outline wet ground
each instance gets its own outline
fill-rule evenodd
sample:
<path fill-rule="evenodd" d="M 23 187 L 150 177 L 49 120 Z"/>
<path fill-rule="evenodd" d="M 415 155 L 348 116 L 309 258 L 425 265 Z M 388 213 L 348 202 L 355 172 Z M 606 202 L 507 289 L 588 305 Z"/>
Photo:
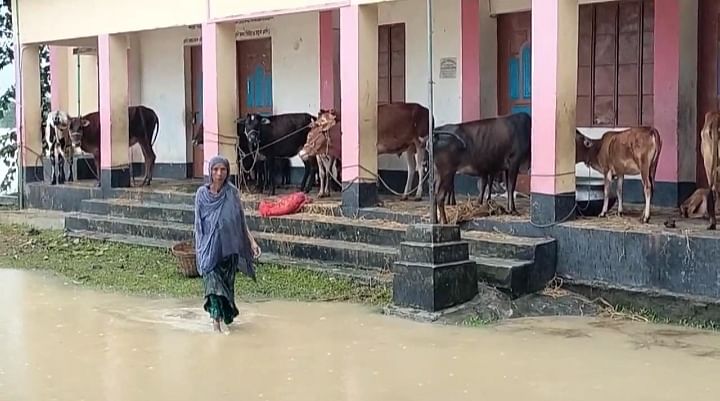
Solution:
<path fill-rule="evenodd" d="M 212 333 L 208 319 L 199 306 L 199 300 L 147 299 L 81 290 L 50 275 L 0 269 L 0 401 L 46 400 L 329 400 L 475 400 L 479 399 L 592 400 L 717 400 L 720 384 L 715 378 L 720 370 L 720 334 L 672 327 L 585 318 L 519 319 L 496 326 L 476 328 L 430 325 L 389 317 L 356 305 L 273 302 L 240 305 L 241 316 L 228 335 Z"/>

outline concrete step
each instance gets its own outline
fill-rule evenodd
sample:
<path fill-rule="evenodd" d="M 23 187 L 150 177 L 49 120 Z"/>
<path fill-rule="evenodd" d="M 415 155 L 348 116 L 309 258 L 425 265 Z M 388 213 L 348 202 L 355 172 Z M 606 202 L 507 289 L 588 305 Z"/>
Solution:
<path fill-rule="evenodd" d="M 402 224 L 377 220 L 366 221 L 346 218 L 311 214 L 297 214 L 266 218 L 260 217 L 256 211 L 248 209 L 246 215 L 249 227 L 254 231 L 333 240 L 388 246 L 398 246 L 405 236 L 406 226 Z M 189 224 L 194 223 L 194 206 L 182 204 L 167 204 L 152 202 L 129 201 L 124 199 L 101 199 L 82 201 L 81 211 L 88 214 L 125 218 Z"/>
<path fill-rule="evenodd" d="M 388 272 L 384 272 L 373 269 L 355 268 L 347 266 L 343 266 L 339 267 L 331 264 L 305 260 L 300 260 L 282 256 L 264 251 L 259 260 L 260 263 L 308 270 L 330 275 L 334 277 L 345 278 L 368 285 L 381 285 L 386 287 L 390 287 L 392 283 L 392 274 Z M 66 234 L 71 237 L 92 240 L 105 241 L 130 245 L 152 247 L 169 250 L 176 241 L 171 241 L 152 239 L 136 236 L 103 233 L 81 230 L 76 231 L 70 231 Z"/>
<path fill-rule="evenodd" d="M 544 288 L 545 283 L 534 283 L 529 281 L 530 272 L 534 267 L 534 261 L 512 259 L 481 256 L 471 256 L 470 259 L 477 264 L 478 279 L 491 285 L 508 291 L 512 294 L 517 296 L 531 293 Z"/>
<path fill-rule="evenodd" d="M 555 253 L 555 240 L 551 238 L 535 238 L 514 236 L 496 232 L 472 231 L 462 231 L 462 239 L 467 240 L 470 245 L 470 254 L 476 256 L 485 256 L 525 260 L 534 260 L 538 257 L 538 253 L 544 252 Z"/>
<path fill-rule="evenodd" d="M 0 194 L 0 206 L 7 207 L 17 207 L 18 205 L 18 196 L 17 194 L 9 195 Z"/>
<path fill-rule="evenodd" d="M 380 269 L 388 269 L 397 258 L 398 252 L 396 248 L 391 247 L 367 244 L 273 233 L 253 232 L 263 251 L 287 257 L 328 262 L 338 266 L 350 266 Z M 73 213 L 65 217 L 65 229 L 72 231 L 94 232 L 146 238 L 169 241 L 181 241 L 193 239 L 193 225 L 174 222 L 165 222 L 109 216 L 103 216 L 81 213 Z"/>

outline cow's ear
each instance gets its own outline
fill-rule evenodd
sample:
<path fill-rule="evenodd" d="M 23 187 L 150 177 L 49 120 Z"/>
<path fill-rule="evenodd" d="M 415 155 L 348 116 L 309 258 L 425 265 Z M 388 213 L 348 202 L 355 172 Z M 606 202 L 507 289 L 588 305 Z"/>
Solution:
<path fill-rule="evenodd" d="M 87 127 L 91 124 L 90 123 L 88 120 L 84 119 L 80 121 L 82 122 L 81 123 L 82 127 Z"/>
<path fill-rule="evenodd" d="M 270 124 L 270 120 L 268 118 L 264 117 L 261 120 L 261 124 L 266 125 Z"/>
<path fill-rule="evenodd" d="M 589 139 L 585 139 L 584 138 L 583 143 L 586 148 L 590 148 L 592 147 L 592 143 Z"/>

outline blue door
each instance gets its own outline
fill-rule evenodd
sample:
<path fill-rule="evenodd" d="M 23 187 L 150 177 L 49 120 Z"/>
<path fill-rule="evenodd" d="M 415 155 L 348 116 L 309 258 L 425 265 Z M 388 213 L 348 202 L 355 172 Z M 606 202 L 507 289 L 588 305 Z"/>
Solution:
<path fill-rule="evenodd" d="M 531 45 L 529 41 L 523 44 L 520 48 L 519 54 L 512 56 L 509 61 L 509 96 L 511 107 L 511 113 L 525 112 L 531 115 L 531 80 L 532 76 L 531 71 Z"/>
<path fill-rule="evenodd" d="M 270 115 L 273 111 L 272 80 L 271 38 L 263 38 L 259 39 L 237 41 L 238 97 L 241 114 L 256 113 L 263 115 Z"/>

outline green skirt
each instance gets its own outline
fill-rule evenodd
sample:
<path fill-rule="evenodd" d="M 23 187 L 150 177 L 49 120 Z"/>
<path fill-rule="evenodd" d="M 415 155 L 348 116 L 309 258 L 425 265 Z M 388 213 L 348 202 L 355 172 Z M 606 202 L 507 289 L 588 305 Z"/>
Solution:
<path fill-rule="evenodd" d="M 226 324 L 230 324 L 240 314 L 235 303 L 235 277 L 237 270 L 238 257 L 230 257 L 218 264 L 214 269 L 203 276 L 204 289 L 205 297 L 204 310 L 208 312 L 213 320 L 222 320 Z"/>

